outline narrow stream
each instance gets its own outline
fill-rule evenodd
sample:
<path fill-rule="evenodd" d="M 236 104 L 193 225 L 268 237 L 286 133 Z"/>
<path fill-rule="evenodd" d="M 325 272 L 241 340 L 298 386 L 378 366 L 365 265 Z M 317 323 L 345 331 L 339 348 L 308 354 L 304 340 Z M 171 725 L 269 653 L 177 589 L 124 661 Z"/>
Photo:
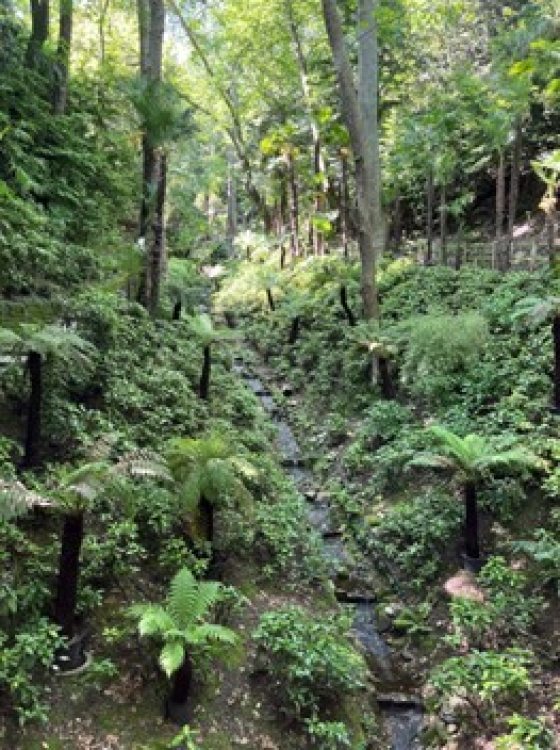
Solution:
<path fill-rule="evenodd" d="M 342 533 L 333 526 L 329 501 L 321 496 L 316 496 L 308 491 L 313 483 L 313 475 L 303 464 L 302 454 L 296 438 L 288 422 L 280 416 L 272 395 L 260 379 L 246 369 L 242 358 L 234 360 L 234 370 L 258 398 L 277 429 L 277 445 L 282 457 L 282 464 L 298 489 L 307 500 L 309 525 L 322 537 L 324 555 L 329 573 L 335 585 L 336 596 L 341 606 L 350 609 L 353 614 L 353 632 L 363 649 L 368 663 L 379 679 L 381 687 L 394 685 L 397 681 L 394 665 L 394 656 L 378 630 L 375 606 L 375 593 L 361 590 L 359 584 L 357 592 L 353 590 L 352 558 L 346 547 Z M 417 698 L 400 693 L 380 692 L 378 696 L 378 705 L 392 743 L 390 750 L 422 750 L 419 738 L 423 724 L 422 702 Z"/>

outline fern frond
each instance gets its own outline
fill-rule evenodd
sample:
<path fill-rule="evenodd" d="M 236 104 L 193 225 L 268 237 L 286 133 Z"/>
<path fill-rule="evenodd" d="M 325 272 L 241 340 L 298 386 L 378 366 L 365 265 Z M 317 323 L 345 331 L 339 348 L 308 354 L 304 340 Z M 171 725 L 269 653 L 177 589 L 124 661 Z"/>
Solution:
<path fill-rule="evenodd" d="M 159 661 L 161 667 L 167 676 L 170 677 L 182 666 L 185 656 L 185 649 L 183 643 L 179 640 L 171 640 L 166 643 L 160 652 Z"/>
<path fill-rule="evenodd" d="M 145 450 L 137 450 L 122 456 L 112 469 L 117 474 L 123 474 L 135 478 L 139 478 L 158 479 L 169 482 L 172 478 L 169 470 L 163 458 L 153 451 Z"/>
<path fill-rule="evenodd" d="M 197 581 L 192 573 L 188 568 L 184 567 L 175 575 L 171 582 L 167 605 L 167 609 L 177 628 L 187 628 L 195 622 L 194 616 L 197 606 L 197 602 L 199 595 L 199 586 Z"/>
<path fill-rule="evenodd" d="M 132 605 L 129 609 L 130 614 L 138 619 L 138 632 L 142 636 L 164 635 L 173 628 L 173 620 L 165 609 L 159 605 L 140 605 Z"/>
<path fill-rule="evenodd" d="M 222 591 L 222 587 L 220 583 L 212 581 L 206 581 L 198 583 L 198 597 L 192 615 L 194 623 L 204 618 L 212 607 L 219 601 Z"/>
<path fill-rule="evenodd" d="M 191 628 L 185 635 L 186 641 L 192 645 L 202 645 L 209 642 L 220 643 L 234 645 L 238 640 L 236 634 L 231 629 L 224 626 L 208 623 Z"/>
<path fill-rule="evenodd" d="M 0 480 L 0 520 L 10 520 L 24 514 L 34 507 L 51 507 L 53 504 L 50 500 L 27 488 L 20 482 L 16 480 Z"/>

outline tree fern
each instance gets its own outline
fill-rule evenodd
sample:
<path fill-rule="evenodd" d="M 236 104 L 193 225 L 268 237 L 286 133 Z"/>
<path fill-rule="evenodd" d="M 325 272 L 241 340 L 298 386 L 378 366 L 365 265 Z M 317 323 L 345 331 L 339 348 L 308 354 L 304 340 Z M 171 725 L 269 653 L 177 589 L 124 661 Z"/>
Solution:
<path fill-rule="evenodd" d="M 196 647 L 216 643 L 234 644 L 237 639 L 236 635 L 231 629 L 207 621 L 212 608 L 220 599 L 223 589 L 220 583 L 207 581 L 199 582 L 188 568 L 183 568 L 172 579 L 165 605 L 133 605 L 128 611 L 138 622 L 140 636 L 157 636 L 164 642 L 158 662 L 169 677 L 179 670 L 188 656 L 186 646 Z"/>

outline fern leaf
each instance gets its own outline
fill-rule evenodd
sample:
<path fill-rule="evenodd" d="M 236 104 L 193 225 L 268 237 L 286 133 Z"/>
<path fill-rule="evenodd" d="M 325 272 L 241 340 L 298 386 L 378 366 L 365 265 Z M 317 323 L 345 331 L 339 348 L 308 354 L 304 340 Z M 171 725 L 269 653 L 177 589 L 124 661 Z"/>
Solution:
<path fill-rule="evenodd" d="M 196 610 L 199 593 L 198 583 L 190 570 L 185 567 L 178 572 L 171 581 L 168 602 L 168 611 L 177 628 L 187 628 L 195 621 L 194 614 Z"/>
<path fill-rule="evenodd" d="M 208 623 L 203 624 L 192 628 L 186 633 L 186 640 L 192 645 L 202 645 L 209 642 L 221 643 L 225 644 L 234 645 L 238 640 L 236 634 L 231 629 L 224 626 Z"/>
<path fill-rule="evenodd" d="M 160 653 L 159 660 L 160 665 L 167 676 L 170 677 L 182 666 L 185 656 L 185 651 L 183 643 L 178 640 L 171 640 L 165 644 Z"/>

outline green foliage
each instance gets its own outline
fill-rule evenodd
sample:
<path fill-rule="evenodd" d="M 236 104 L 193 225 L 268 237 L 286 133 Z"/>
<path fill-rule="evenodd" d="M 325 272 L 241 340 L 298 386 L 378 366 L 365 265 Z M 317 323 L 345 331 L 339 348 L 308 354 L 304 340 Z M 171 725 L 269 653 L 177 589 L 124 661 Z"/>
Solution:
<path fill-rule="evenodd" d="M 477 312 L 462 313 L 457 316 L 434 312 L 411 320 L 409 324 L 408 344 L 406 349 L 402 373 L 403 380 L 412 394 L 425 399 L 432 404 L 443 401 L 456 391 L 462 379 L 474 367 L 488 339 L 488 326 L 483 317 Z"/>
<path fill-rule="evenodd" d="M 529 594 L 526 576 L 520 572 L 511 569 L 502 557 L 492 557 L 484 567 L 478 578 L 485 595 L 483 602 L 457 596 L 451 603 L 450 608 L 453 631 L 452 641 L 455 645 L 468 644 L 471 648 L 495 650 L 513 643 L 526 641 L 529 635 L 530 627 L 543 604 L 543 600 L 537 596 Z"/>
<path fill-rule="evenodd" d="M 435 444 L 440 449 L 442 453 L 425 453 L 418 456 L 410 462 L 411 466 L 439 469 L 446 469 L 456 472 L 463 481 L 471 481 L 478 482 L 490 472 L 504 472 L 527 469 L 534 469 L 542 465 L 542 461 L 525 449 L 518 447 L 508 448 L 501 450 L 493 445 L 485 436 L 470 434 L 462 438 L 446 428 L 438 425 L 429 428 L 427 432 Z"/>
<path fill-rule="evenodd" d="M 48 722 L 48 709 L 41 701 L 43 691 L 37 683 L 36 676 L 37 670 L 45 670 L 52 666 L 56 650 L 62 644 L 58 632 L 58 628 L 44 618 L 28 622 L 12 639 L 0 631 L 0 682 L 9 695 L 21 723 L 34 720 Z"/>
<path fill-rule="evenodd" d="M 529 540 L 519 541 L 512 543 L 512 549 L 516 552 L 526 555 L 536 564 L 537 569 L 536 578 L 544 585 L 550 584 L 555 585 L 560 594 L 560 543 L 556 532 L 541 528 L 537 528 L 534 533 L 533 539 Z"/>
<path fill-rule="evenodd" d="M 198 582 L 188 568 L 184 568 L 175 575 L 170 584 L 169 592 L 165 605 L 153 605 L 137 604 L 130 608 L 131 615 L 138 620 L 138 629 L 141 636 L 153 636 L 164 642 L 159 658 L 160 666 L 169 677 L 182 666 L 188 649 L 198 649 L 214 644 L 234 644 L 238 638 L 231 629 L 207 621 L 213 608 L 221 598 L 221 585 L 215 582 Z"/>
<path fill-rule="evenodd" d="M 551 750 L 554 745 L 554 740 L 552 732 L 540 719 L 532 719 L 516 714 L 507 719 L 507 723 L 512 731 L 507 734 L 496 738 L 496 750 Z"/>
<path fill-rule="evenodd" d="M 260 648 L 263 669 L 274 682 L 280 705 L 290 715 L 305 719 L 317 719 L 330 706 L 336 705 L 342 694 L 354 693 L 363 687 L 365 676 L 365 668 L 363 660 L 354 650 L 345 638 L 349 623 L 343 619 L 313 617 L 300 607 L 289 607 L 264 614 L 254 636 Z"/>
<path fill-rule="evenodd" d="M 441 493 L 431 492 L 397 504 L 379 519 L 364 539 L 369 553 L 377 566 L 391 577 L 397 572 L 401 582 L 418 590 L 423 590 L 424 586 L 434 578 L 442 568 L 444 561 L 442 550 L 449 546 L 449 541 L 460 531 L 461 511 L 459 504 L 453 498 Z"/>
<path fill-rule="evenodd" d="M 490 719 L 500 707 L 522 697 L 532 687 L 528 669 L 531 662 L 530 654 L 525 651 L 510 649 L 504 652 L 484 651 L 474 651 L 465 655 L 447 659 L 433 670 L 430 677 L 430 683 L 435 693 L 436 704 L 441 705 L 454 696 L 463 697 L 467 702 L 467 706 L 474 706 L 478 714 Z"/>

